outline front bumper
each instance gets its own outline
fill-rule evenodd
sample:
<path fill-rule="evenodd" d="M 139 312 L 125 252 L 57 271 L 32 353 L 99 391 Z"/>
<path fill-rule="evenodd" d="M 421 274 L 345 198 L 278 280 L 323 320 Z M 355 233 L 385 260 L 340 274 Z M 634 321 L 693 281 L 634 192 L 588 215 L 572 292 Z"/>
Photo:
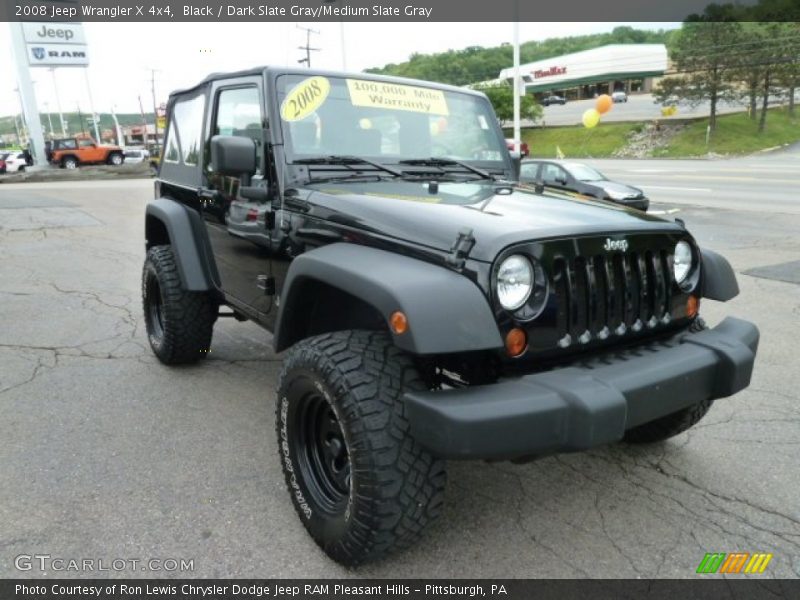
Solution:
<path fill-rule="evenodd" d="M 487 385 L 437 391 L 409 392 L 404 395 L 412 433 L 417 441 L 439 457 L 467 459 L 506 459 L 582 450 L 620 440 L 627 429 L 646 423 L 708 399 L 724 398 L 749 386 L 759 339 L 758 329 L 752 323 L 727 317 L 718 327 L 697 333 L 683 333 L 668 341 L 656 342 L 622 353 L 599 357 L 579 366 L 571 366 Z"/>

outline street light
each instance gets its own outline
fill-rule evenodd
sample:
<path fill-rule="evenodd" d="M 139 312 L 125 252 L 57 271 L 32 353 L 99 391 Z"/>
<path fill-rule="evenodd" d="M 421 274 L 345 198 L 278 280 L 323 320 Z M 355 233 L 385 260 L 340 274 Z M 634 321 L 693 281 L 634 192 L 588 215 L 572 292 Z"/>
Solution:
<path fill-rule="evenodd" d="M 48 69 L 51 72 L 57 107 L 59 115 L 59 120 L 61 125 L 62 137 L 67 137 L 67 128 L 66 123 L 64 119 L 59 96 L 55 73 L 55 68 L 52 67 Z"/>

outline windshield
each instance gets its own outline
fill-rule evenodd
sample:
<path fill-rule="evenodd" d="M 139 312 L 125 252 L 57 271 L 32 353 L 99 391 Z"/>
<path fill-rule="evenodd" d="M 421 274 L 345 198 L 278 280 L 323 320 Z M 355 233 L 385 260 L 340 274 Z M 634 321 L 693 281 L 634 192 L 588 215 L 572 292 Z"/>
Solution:
<path fill-rule="evenodd" d="M 580 181 L 599 181 L 607 179 L 601 173 L 585 165 L 579 164 L 572 164 L 568 166 L 568 168 L 574 178 Z"/>
<path fill-rule="evenodd" d="M 483 163 L 487 167 L 504 168 L 505 144 L 489 102 L 482 97 L 439 89 L 347 78 L 295 75 L 282 75 L 276 80 L 285 148 L 289 161 L 318 156 L 351 156 L 366 157 L 383 164 L 397 163 L 401 160 L 439 158 Z"/>

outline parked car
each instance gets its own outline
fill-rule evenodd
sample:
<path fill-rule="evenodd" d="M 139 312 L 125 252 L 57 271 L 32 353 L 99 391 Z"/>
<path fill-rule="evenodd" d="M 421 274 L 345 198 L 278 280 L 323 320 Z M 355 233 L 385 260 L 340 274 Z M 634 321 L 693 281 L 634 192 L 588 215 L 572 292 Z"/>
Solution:
<path fill-rule="evenodd" d="M 625 91 L 614 91 L 611 96 L 614 103 L 627 103 L 628 99 L 627 95 Z"/>
<path fill-rule="evenodd" d="M 584 196 L 607 200 L 643 211 L 647 210 L 649 206 L 649 200 L 640 189 L 626 184 L 610 180 L 597 170 L 582 163 L 554 160 L 527 160 L 521 164 L 520 182 L 534 184 L 538 182 L 557 190 L 580 194 Z"/>
<path fill-rule="evenodd" d="M 15 151 L 7 154 L 4 160 L 6 167 L 6 172 L 9 173 L 24 171 L 28 165 L 27 154 L 23 151 Z"/>
<path fill-rule="evenodd" d="M 556 453 L 584 450 L 624 439 L 632 443 L 657 443 L 690 429 L 709 411 L 713 402 L 741 391 L 749 385 L 760 336 L 755 324 L 729 317 L 710 330 L 698 314 L 704 298 L 726 302 L 738 294 L 735 272 L 723 256 L 701 247 L 682 222 L 662 219 L 600 201 L 578 202 L 550 190 L 517 185 L 518 165 L 508 153 L 491 102 L 477 90 L 365 73 L 338 73 L 288 67 L 261 67 L 230 73 L 214 73 L 193 87 L 170 94 L 163 163 L 144 214 L 142 289 L 145 328 L 152 353 L 167 366 L 197 362 L 207 357 L 219 316 L 249 320 L 274 333 L 271 343 L 283 362 L 275 393 L 263 388 L 263 403 L 275 409 L 276 460 L 280 462 L 290 502 L 313 540 L 332 558 L 349 567 L 411 546 L 440 512 L 445 496 L 447 459 L 524 461 Z M 290 239 L 290 253 L 262 252 L 249 237 L 255 227 Z M 267 540 L 280 554 L 293 551 L 278 540 Z M 455 127 L 430 127 L 445 115 Z M 241 369 L 263 370 L 261 363 L 244 361 Z M 246 359 L 252 345 L 241 344 L 241 359 Z M 407 103 L 415 95 L 428 101 Z"/>
<path fill-rule="evenodd" d="M 124 151 L 125 162 L 133 164 L 141 163 L 149 160 L 150 154 L 146 149 L 138 147 L 127 147 Z"/>
<path fill-rule="evenodd" d="M 565 97 L 557 95 L 550 95 L 543 98 L 541 102 L 542 106 L 549 106 L 553 104 L 565 105 L 567 101 Z"/>
<path fill-rule="evenodd" d="M 522 158 L 528 157 L 530 153 L 528 143 L 523 141 L 520 144 L 520 151 Z M 506 138 L 505 140 L 507 148 L 510 152 L 514 150 L 515 144 L 513 138 Z"/>
<path fill-rule="evenodd" d="M 66 138 L 53 140 L 51 152 L 49 159 L 51 163 L 67 169 L 74 169 L 83 164 L 99 164 L 122 165 L 125 159 L 123 148 L 113 145 L 97 144 L 92 138 Z"/>

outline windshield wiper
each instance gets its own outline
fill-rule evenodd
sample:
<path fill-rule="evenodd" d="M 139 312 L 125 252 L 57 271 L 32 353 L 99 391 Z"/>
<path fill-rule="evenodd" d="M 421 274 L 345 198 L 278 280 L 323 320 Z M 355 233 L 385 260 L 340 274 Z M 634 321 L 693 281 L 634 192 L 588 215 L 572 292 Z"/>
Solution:
<path fill-rule="evenodd" d="M 329 155 L 295 160 L 293 164 L 298 164 L 313 165 L 317 164 L 326 165 L 340 165 L 347 166 L 361 164 L 369 165 L 398 177 L 403 176 L 403 172 L 374 161 L 357 156 L 343 155 Z"/>
<path fill-rule="evenodd" d="M 415 166 L 434 166 L 438 167 L 451 166 L 459 166 L 477 175 L 484 179 L 488 179 L 494 181 L 495 177 L 486 171 L 480 169 L 462 161 L 451 159 L 432 157 L 431 158 L 409 159 L 399 161 L 399 164 Z"/>

